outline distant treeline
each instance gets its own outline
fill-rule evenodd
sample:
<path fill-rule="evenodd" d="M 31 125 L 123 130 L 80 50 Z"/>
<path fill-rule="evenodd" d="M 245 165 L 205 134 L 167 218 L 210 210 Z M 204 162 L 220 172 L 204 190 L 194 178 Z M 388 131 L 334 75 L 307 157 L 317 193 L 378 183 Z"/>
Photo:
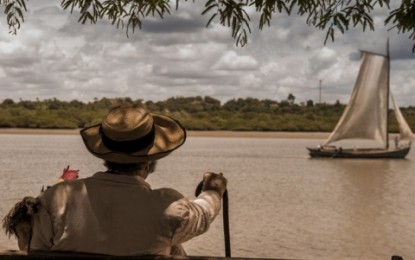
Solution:
<path fill-rule="evenodd" d="M 104 98 L 86 103 L 77 100 L 67 101 L 61 101 L 56 98 L 52 99 L 32 101 L 5 99 L 0 105 L 0 128 L 37 128 L 60 129 L 75 129 L 99 123 L 110 107 L 125 103 L 142 103 L 152 112 L 170 116 L 181 122 L 184 127 L 189 130 L 222 130 L 245 131 L 316 131 L 331 132 L 344 110 L 345 105 L 338 102 L 334 104 L 314 104 L 311 100 L 305 103 L 296 104 L 294 95 L 290 94 L 286 100 L 278 101 L 266 99 L 246 98 L 232 99 L 223 104 L 218 100 L 208 96 L 202 97 L 174 97 L 161 101 L 154 102 L 152 101 L 134 100 L 130 98 Z M 412 129 L 415 129 L 415 107 L 402 108 L 402 112 Z M 398 132 L 397 123 L 391 115 L 390 126 L 391 131 Z"/>

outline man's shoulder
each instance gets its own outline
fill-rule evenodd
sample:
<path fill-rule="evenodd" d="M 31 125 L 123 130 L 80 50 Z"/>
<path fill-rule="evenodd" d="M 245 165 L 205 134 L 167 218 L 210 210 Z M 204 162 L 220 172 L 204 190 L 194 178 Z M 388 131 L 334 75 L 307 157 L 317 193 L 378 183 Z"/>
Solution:
<path fill-rule="evenodd" d="M 76 179 L 78 180 L 65 181 L 57 183 L 51 186 L 48 186 L 39 196 L 42 201 L 58 200 L 62 198 L 62 197 L 66 197 L 71 193 L 77 190 L 81 190 L 84 185 L 86 179 Z"/>
<path fill-rule="evenodd" d="M 162 198 L 176 200 L 184 198 L 184 197 L 181 193 L 174 189 L 170 188 L 158 188 L 160 189 L 156 189 L 152 190 L 153 193 L 158 195 L 158 196 Z"/>

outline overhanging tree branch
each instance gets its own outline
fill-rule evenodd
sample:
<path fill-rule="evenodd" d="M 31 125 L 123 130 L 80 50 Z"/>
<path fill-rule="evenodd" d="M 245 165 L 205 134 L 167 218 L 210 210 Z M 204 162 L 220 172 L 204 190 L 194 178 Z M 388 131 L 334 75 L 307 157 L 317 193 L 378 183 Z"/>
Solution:
<path fill-rule="evenodd" d="M 18 29 L 20 28 L 21 24 L 24 20 L 23 11 L 27 11 L 25 0 L 0 0 L 0 5 L 4 7 L 4 12 L 6 16 L 7 23 L 9 27 L 9 32 L 12 34 L 16 34 Z"/>
<path fill-rule="evenodd" d="M 270 26 L 274 13 L 285 13 L 289 15 L 296 14 L 307 17 L 306 24 L 326 32 L 325 44 L 329 38 L 333 41 L 336 32 L 344 33 L 351 27 L 361 27 L 364 32 L 368 28 L 374 31 L 374 24 L 371 12 L 377 7 L 387 9 L 389 14 L 384 23 L 392 29 L 396 28 L 399 33 L 409 33 L 409 38 L 415 41 L 415 0 L 401 0 L 401 5 L 395 9 L 390 11 L 390 0 L 205 0 L 205 8 L 201 15 L 209 15 L 208 26 L 216 21 L 221 25 L 231 29 L 231 35 L 239 46 L 244 46 L 248 41 L 248 35 L 251 31 L 251 20 L 247 10 L 254 7 L 259 16 L 258 28 L 262 30 L 264 26 Z M 170 0 L 61 0 L 62 9 L 72 12 L 79 9 L 80 15 L 78 21 L 83 24 L 88 22 L 94 24 L 99 20 L 106 19 L 119 28 L 125 28 L 127 36 L 136 29 L 141 29 L 143 21 L 149 16 L 157 17 L 163 19 L 166 14 L 170 14 Z M 3 6 L 10 32 L 15 34 L 24 20 L 23 12 L 27 11 L 25 2 L 29 0 L 0 0 L 0 6 Z M 176 9 L 180 8 L 180 0 L 175 0 Z M 415 43 L 412 50 L 415 52 Z"/>

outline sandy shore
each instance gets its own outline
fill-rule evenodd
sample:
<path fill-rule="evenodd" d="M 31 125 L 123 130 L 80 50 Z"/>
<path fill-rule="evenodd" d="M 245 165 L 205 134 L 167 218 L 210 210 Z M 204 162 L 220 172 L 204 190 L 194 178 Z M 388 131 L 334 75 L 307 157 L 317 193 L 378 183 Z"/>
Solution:
<path fill-rule="evenodd" d="M 315 132 L 267 132 L 245 131 L 188 131 L 187 133 L 189 137 L 225 137 L 230 138 L 234 137 L 241 138 L 281 138 L 288 139 L 286 138 L 307 139 L 323 139 L 327 138 L 329 133 Z M 79 129 L 36 129 L 14 128 L 0 128 L 0 134 L 21 134 L 52 135 L 56 134 L 59 135 L 79 135 Z"/>
<path fill-rule="evenodd" d="M 289 138 L 296 139 L 326 139 L 330 133 L 314 132 L 268 132 L 246 131 L 188 131 L 188 136 L 214 137 L 223 137 L 254 138 L 272 138 L 291 139 Z"/>

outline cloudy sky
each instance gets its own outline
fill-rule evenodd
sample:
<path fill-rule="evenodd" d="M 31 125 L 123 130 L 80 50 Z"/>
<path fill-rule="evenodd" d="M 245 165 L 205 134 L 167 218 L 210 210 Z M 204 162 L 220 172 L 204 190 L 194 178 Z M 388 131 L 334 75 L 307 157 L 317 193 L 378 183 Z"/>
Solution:
<path fill-rule="evenodd" d="M 284 100 L 291 92 L 299 103 L 312 99 L 316 103 L 320 100 L 319 83 L 321 79 L 321 101 L 331 103 L 337 100 L 346 104 L 354 83 L 359 64 L 359 49 L 385 53 L 386 38 L 390 38 L 392 62 L 391 88 L 400 106 L 415 106 L 415 55 L 411 53 L 413 42 L 405 35 L 398 35 L 395 31 L 389 32 L 382 26 L 385 14 L 380 11 L 375 11 L 376 32 L 354 29 L 343 35 L 337 33 L 335 41 L 324 44 L 325 33 L 307 26 L 303 17 L 279 15 L 274 16 L 271 27 L 259 32 L 254 24 L 248 45 L 242 48 L 236 46 L 228 29 L 213 23 L 209 28 L 205 27 L 208 17 L 201 16 L 203 0 L 196 3 L 182 1 L 180 11 L 174 11 L 163 20 L 149 20 L 144 22 L 143 29 L 127 38 L 124 30 L 118 29 L 105 21 L 95 25 L 82 25 L 77 22 L 78 16 L 62 10 L 59 5 L 60 1 L 38 0 L 28 2 L 29 11 L 25 17 L 25 22 L 16 35 L 9 35 L 5 16 L 1 14 L 0 33 L 0 101 L 6 98 L 29 100 L 55 98 L 68 101 L 75 99 L 86 102 L 103 97 L 126 97 L 156 101 L 175 96 L 210 96 L 225 102 L 233 98 L 253 97 L 263 99 Z"/>

